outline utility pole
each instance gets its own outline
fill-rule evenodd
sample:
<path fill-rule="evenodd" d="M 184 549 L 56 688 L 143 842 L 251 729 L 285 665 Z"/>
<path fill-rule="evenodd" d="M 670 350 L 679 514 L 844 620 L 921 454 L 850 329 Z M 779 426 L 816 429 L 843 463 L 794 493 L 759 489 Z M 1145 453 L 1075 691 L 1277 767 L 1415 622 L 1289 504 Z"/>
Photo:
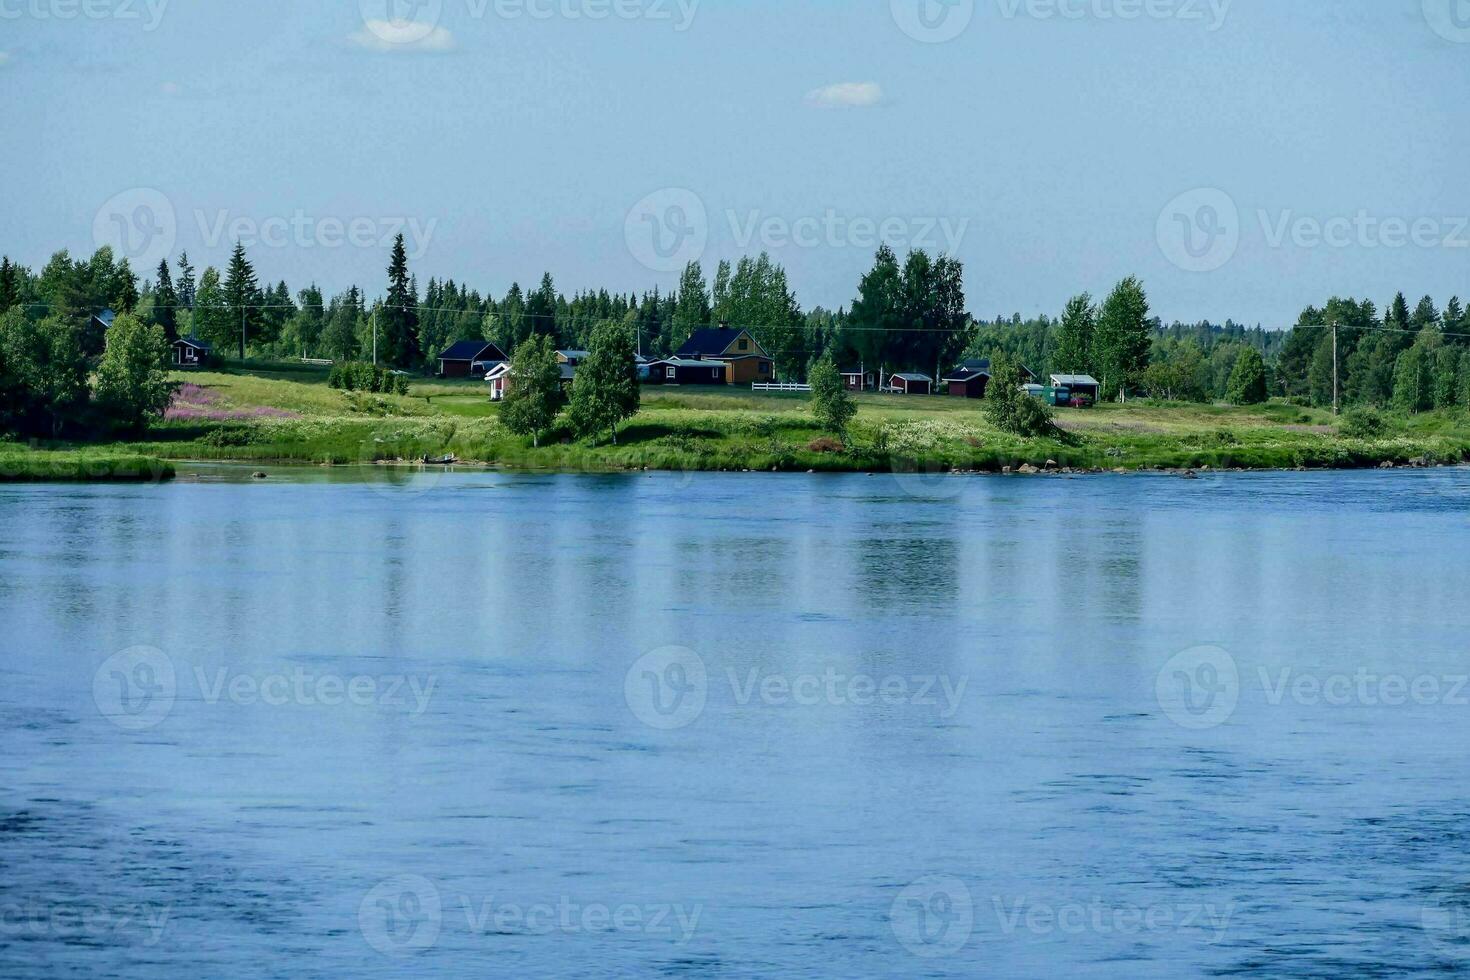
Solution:
<path fill-rule="evenodd" d="M 1338 348 L 1338 333 L 1337 322 L 1335 317 L 1331 324 L 1332 332 L 1333 364 L 1333 413 L 1335 417 L 1339 414 L 1339 371 Z"/>
<path fill-rule="evenodd" d="M 377 306 L 375 304 L 371 311 L 372 333 L 372 362 L 375 367 L 378 361 L 377 346 L 377 337 L 378 333 L 377 326 Z"/>
<path fill-rule="evenodd" d="M 244 362 L 246 354 L 246 309 L 242 306 L 241 310 L 240 339 L 240 360 Z"/>

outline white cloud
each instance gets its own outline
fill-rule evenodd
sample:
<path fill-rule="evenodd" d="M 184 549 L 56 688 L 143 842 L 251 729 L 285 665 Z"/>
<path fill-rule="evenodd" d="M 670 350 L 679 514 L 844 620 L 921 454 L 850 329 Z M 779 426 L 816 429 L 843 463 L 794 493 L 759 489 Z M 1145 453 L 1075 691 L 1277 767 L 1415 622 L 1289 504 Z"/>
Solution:
<path fill-rule="evenodd" d="M 380 52 L 417 52 L 442 53 L 454 50 L 456 46 L 454 37 L 447 28 L 414 21 L 367 20 L 364 27 L 348 36 L 349 41 L 365 49 Z"/>
<path fill-rule="evenodd" d="M 882 99 L 881 86 L 875 82 L 844 82 L 830 85 L 813 90 L 806 95 L 806 101 L 809 106 L 825 109 L 844 108 L 868 108 L 878 105 Z"/>

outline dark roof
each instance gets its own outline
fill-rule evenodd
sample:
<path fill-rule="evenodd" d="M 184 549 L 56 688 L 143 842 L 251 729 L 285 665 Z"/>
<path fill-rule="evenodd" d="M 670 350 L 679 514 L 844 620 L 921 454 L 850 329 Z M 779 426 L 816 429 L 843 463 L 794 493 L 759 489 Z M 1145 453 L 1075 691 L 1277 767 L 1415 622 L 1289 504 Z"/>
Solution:
<path fill-rule="evenodd" d="M 177 338 L 173 343 L 177 344 L 181 343 L 196 349 L 208 351 L 212 350 L 212 345 L 197 338 L 192 336 Z"/>
<path fill-rule="evenodd" d="M 732 328 L 708 328 L 698 330 L 675 352 L 678 357 L 718 356 L 724 353 L 746 330 Z M 759 344 L 751 337 L 752 342 L 759 351 Z"/>
<path fill-rule="evenodd" d="M 890 381 L 894 378 L 898 378 L 908 382 L 926 382 L 932 384 L 932 380 L 929 376 L 918 373 L 898 373 L 890 376 Z"/>
<path fill-rule="evenodd" d="M 665 366 L 672 366 L 694 368 L 724 369 L 723 362 L 683 358 L 676 356 L 651 362 L 648 367 Z"/>
<path fill-rule="evenodd" d="M 953 373 L 942 380 L 949 382 L 962 382 L 970 380 L 977 376 L 991 377 L 992 360 L 988 359 L 968 359 L 957 365 Z M 1021 364 L 1020 369 L 1025 377 L 1035 379 L 1034 373 Z"/>
<path fill-rule="evenodd" d="M 105 328 L 110 328 L 114 321 L 116 315 L 111 308 L 101 310 L 98 314 L 94 314 L 94 318 L 103 324 Z"/>
<path fill-rule="evenodd" d="M 505 356 L 495 344 L 481 340 L 460 340 L 439 355 L 440 360 L 466 361 L 487 360 L 506 360 Z M 481 357 L 487 350 L 492 351 L 494 356 L 488 357 Z"/>

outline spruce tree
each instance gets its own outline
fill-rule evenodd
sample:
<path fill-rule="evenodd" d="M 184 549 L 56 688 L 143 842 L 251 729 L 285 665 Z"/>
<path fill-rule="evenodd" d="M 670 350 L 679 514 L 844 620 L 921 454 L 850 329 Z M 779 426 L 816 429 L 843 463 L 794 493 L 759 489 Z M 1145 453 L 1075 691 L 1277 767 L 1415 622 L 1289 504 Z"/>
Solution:
<path fill-rule="evenodd" d="M 192 310 L 195 302 L 196 290 L 195 269 L 190 263 L 186 251 L 182 251 L 178 262 L 179 274 L 177 285 L 178 305 L 184 309 Z"/>
<path fill-rule="evenodd" d="M 1227 391 L 1227 400 L 1236 405 L 1252 405 L 1264 403 L 1268 397 L 1267 382 L 1264 361 L 1260 353 L 1254 347 L 1244 346 L 1236 360 L 1230 376 Z"/>
<path fill-rule="evenodd" d="M 408 271 L 404 236 L 400 233 L 395 240 L 388 269 L 389 283 L 379 325 L 380 335 L 380 357 L 399 368 L 414 368 L 422 364 L 418 326 L 418 301 L 415 288 Z"/>
<path fill-rule="evenodd" d="M 173 284 L 167 258 L 160 260 L 156 281 L 153 319 L 155 324 L 163 328 L 166 339 L 171 342 L 177 339 L 177 316 L 178 296 Z"/>
<path fill-rule="evenodd" d="M 230 327 L 238 341 L 239 358 L 245 360 L 247 340 L 260 332 L 262 319 L 261 294 L 254 269 L 247 258 L 243 244 L 237 240 L 226 273 L 224 284 L 224 297 L 230 320 Z"/>

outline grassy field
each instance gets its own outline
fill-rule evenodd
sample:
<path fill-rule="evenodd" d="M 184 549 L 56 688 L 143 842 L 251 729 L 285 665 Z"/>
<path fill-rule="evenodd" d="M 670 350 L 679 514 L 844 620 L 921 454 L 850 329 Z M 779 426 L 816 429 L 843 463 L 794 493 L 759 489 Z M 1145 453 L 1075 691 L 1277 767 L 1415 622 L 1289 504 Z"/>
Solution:
<path fill-rule="evenodd" d="M 645 389 L 642 411 L 623 427 L 617 446 L 575 439 L 564 426 L 552 432 L 538 449 L 504 429 L 480 381 L 415 381 L 409 397 L 350 394 L 328 388 L 323 371 L 265 365 L 220 372 L 189 373 L 169 418 L 152 426 L 145 440 L 90 450 L 114 458 L 206 459 L 358 464 L 405 461 L 452 453 L 462 460 L 522 468 L 599 471 L 634 469 L 880 471 L 998 471 L 1028 465 L 1093 470 L 1364 467 L 1387 463 L 1459 463 L 1470 455 L 1470 419 L 1459 413 L 1437 413 L 1391 422 L 1381 439 L 1358 440 L 1341 437 L 1329 412 L 1277 403 L 1250 408 L 1141 403 L 1059 411 L 1060 439 L 1021 439 L 989 427 L 978 402 L 946 397 L 858 396 L 860 409 L 846 448 L 836 447 L 814 423 L 805 396 L 729 389 Z"/>
<path fill-rule="evenodd" d="M 173 464 L 159 458 L 108 449 L 60 450 L 46 450 L 11 444 L 0 444 L 0 483 L 9 482 L 149 482 L 170 479 L 175 475 Z"/>

